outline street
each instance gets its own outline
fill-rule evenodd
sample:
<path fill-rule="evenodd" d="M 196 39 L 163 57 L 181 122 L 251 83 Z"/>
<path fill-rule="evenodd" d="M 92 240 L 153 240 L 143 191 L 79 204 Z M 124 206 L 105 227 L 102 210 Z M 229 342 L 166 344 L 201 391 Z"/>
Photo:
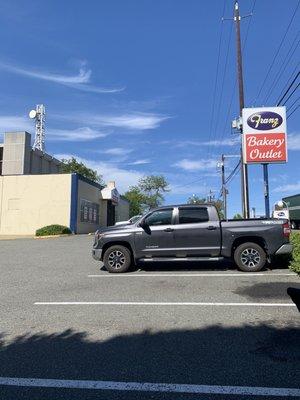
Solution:
<path fill-rule="evenodd" d="M 300 398 L 300 347 L 299 312 L 285 292 L 288 286 L 300 287 L 299 278 L 287 269 L 267 270 L 253 274 L 239 272 L 230 263 L 164 264 L 141 265 L 135 271 L 125 274 L 108 274 L 91 256 L 92 236 L 83 235 L 41 240 L 25 239 L 0 241 L 1 279 L 0 303 L 1 323 L 0 380 L 0 400 L 15 399 L 221 399 L 284 398 L 289 397 Z"/>

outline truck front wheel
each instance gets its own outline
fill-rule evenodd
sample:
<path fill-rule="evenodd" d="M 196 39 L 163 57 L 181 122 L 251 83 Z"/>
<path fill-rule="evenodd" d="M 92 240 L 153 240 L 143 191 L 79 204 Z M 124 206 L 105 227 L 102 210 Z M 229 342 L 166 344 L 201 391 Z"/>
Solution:
<path fill-rule="evenodd" d="M 120 273 L 127 272 L 131 265 L 132 260 L 131 259 L 131 254 L 129 250 L 124 246 L 119 245 L 115 245 L 110 247 L 106 250 L 103 258 L 103 262 L 106 269 L 111 273 Z"/>
<path fill-rule="evenodd" d="M 256 272 L 261 270 L 265 266 L 267 258 L 264 249 L 256 243 L 248 242 L 240 245 L 235 249 L 234 254 L 234 260 L 239 269 L 245 272 Z"/>

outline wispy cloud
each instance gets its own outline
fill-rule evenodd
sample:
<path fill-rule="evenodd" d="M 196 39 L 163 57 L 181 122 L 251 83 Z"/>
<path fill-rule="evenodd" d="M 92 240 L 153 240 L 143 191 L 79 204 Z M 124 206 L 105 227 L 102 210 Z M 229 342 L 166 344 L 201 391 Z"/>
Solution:
<path fill-rule="evenodd" d="M 18 131 L 31 130 L 35 127 L 34 126 L 31 121 L 28 118 L 21 116 L 5 115 L 1 115 L 3 116 L 0 116 L 0 133 Z"/>
<path fill-rule="evenodd" d="M 67 130 L 63 129 L 51 129 L 47 130 L 47 136 L 49 140 L 62 141 L 72 141 L 76 142 L 83 141 L 88 141 L 100 138 L 106 137 L 109 133 L 99 131 L 91 128 L 89 127 L 82 127 L 80 128 Z"/>
<path fill-rule="evenodd" d="M 186 147 L 195 146 L 199 147 L 204 146 L 211 146 L 215 147 L 220 146 L 227 146 L 231 147 L 236 145 L 240 143 L 240 138 L 238 137 L 233 137 L 225 139 L 221 140 L 203 141 L 192 140 L 172 141 L 162 141 L 161 144 L 172 144 L 176 147 Z"/>
<path fill-rule="evenodd" d="M 295 151 L 300 150 L 300 134 L 293 133 L 289 135 L 288 136 L 288 148 L 289 150 L 293 150 Z"/>
<path fill-rule="evenodd" d="M 216 169 L 216 167 L 217 161 L 213 159 L 204 159 L 196 160 L 184 159 L 172 165 L 175 167 L 178 167 L 184 170 L 189 171 L 203 171 L 212 169 Z"/>
<path fill-rule="evenodd" d="M 122 91 L 125 87 L 119 88 L 106 88 L 90 85 L 92 71 L 90 69 L 86 69 L 85 62 L 79 70 L 78 74 L 74 75 L 68 75 L 58 74 L 47 72 L 43 72 L 33 69 L 27 69 L 12 65 L 0 62 L 0 68 L 9 72 L 25 76 L 36 79 L 52 82 L 80 90 L 89 92 L 102 93 L 113 93 Z"/>
<path fill-rule="evenodd" d="M 123 156 L 127 155 L 133 151 L 132 149 L 119 148 L 115 147 L 116 148 L 111 148 L 104 151 L 102 152 L 109 155 Z"/>
<path fill-rule="evenodd" d="M 97 171 L 98 173 L 102 175 L 105 182 L 112 180 L 116 181 L 117 188 L 119 192 L 124 193 L 131 186 L 135 185 L 138 181 L 143 175 L 137 171 L 133 170 L 127 170 L 116 166 L 106 162 L 100 161 L 89 160 L 76 155 L 77 154 L 55 154 L 55 157 L 59 159 L 68 159 L 74 156 L 77 160 L 82 162 L 90 168 Z"/>
<path fill-rule="evenodd" d="M 133 113 L 119 114 L 113 114 L 81 113 L 62 115 L 54 115 L 55 118 L 63 120 L 67 120 L 73 123 L 88 124 L 97 127 L 102 127 L 120 128 L 128 130 L 137 131 L 149 130 L 157 128 L 161 125 L 162 122 L 170 118 L 169 116 L 161 115 L 162 114 L 131 112 Z"/>
<path fill-rule="evenodd" d="M 148 159 L 141 159 L 127 164 L 130 165 L 142 165 L 149 164 L 151 161 Z"/>
<path fill-rule="evenodd" d="M 276 187 L 273 191 L 273 192 L 278 193 L 291 193 L 300 191 L 300 181 L 298 181 L 298 182 L 290 184 L 283 185 Z"/>

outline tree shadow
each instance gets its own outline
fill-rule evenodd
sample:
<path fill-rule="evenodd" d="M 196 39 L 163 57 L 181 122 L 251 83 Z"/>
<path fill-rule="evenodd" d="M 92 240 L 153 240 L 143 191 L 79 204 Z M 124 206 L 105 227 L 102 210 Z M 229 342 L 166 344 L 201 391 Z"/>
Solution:
<path fill-rule="evenodd" d="M 233 292 L 234 293 L 245 297 L 252 300 L 255 299 L 282 299 L 286 295 L 288 287 L 300 287 L 300 285 L 295 284 L 295 281 L 289 282 L 273 282 L 270 284 L 269 282 L 265 283 L 259 283 L 253 284 L 247 283 L 247 285 L 243 285 Z"/>
<path fill-rule="evenodd" d="M 273 387 L 285 387 L 298 388 L 300 380 L 300 371 L 298 367 L 300 362 L 300 330 L 295 321 L 291 321 L 283 328 L 263 324 L 227 327 L 220 325 L 215 325 L 202 329 L 153 332 L 146 331 L 138 334 L 122 335 L 102 341 L 92 341 L 86 332 L 79 332 L 69 329 L 62 332 L 52 333 L 25 334 L 9 341 L 2 335 L 0 349 L 0 376 L 7 377 L 118 381 L 127 382 L 153 382 L 193 384 Z M 28 388 L 0 387 L 1 399 L 74 399 L 179 399 L 202 398 L 191 394 L 122 392 L 64 389 Z M 205 394 L 205 399 L 215 398 L 236 399 L 239 396 L 211 397 Z"/>

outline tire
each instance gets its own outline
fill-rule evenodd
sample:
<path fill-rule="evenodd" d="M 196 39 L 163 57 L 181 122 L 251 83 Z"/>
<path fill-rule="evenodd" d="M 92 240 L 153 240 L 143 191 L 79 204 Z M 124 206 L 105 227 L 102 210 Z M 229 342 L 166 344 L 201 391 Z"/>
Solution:
<path fill-rule="evenodd" d="M 103 262 L 106 269 L 111 273 L 123 273 L 128 271 L 131 265 L 132 261 L 131 254 L 129 250 L 124 246 L 119 245 L 115 245 L 110 247 L 106 250 L 103 258 Z"/>
<path fill-rule="evenodd" d="M 262 247 L 255 243 L 247 242 L 240 245 L 235 249 L 234 254 L 234 260 L 239 269 L 245 272 L 256 272 L 261 270 L 265 266 L 267 259 L 266 253 Z"/>

